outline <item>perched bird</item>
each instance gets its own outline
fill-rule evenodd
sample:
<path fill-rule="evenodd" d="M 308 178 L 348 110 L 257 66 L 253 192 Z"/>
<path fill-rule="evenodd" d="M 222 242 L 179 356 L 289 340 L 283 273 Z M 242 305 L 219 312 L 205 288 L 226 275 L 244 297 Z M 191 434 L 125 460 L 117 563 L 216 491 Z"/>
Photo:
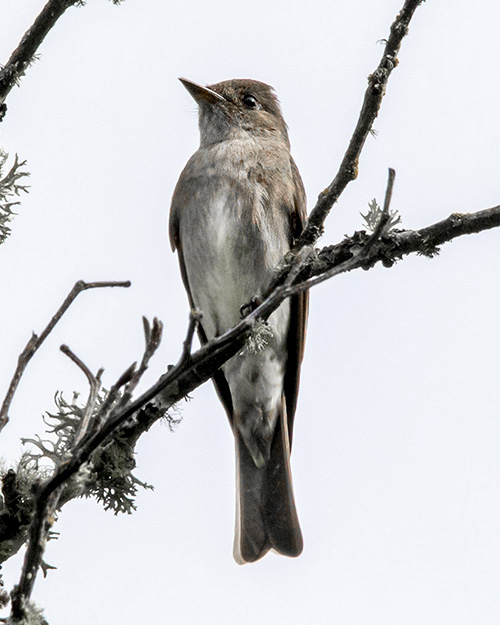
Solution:
<path fill-rule="evenodd" d="M 272 87 L 254 80 L 233 79 L 205 87 L 182 78 L 182 82 L 199 106 L 200 146 L 182 171 L 173 195 L 170 217 L 170 239 L 173 250 L 177 249 L 182 277 L 191 306 L 203 312 L 198 334 L 202 343 L 224 333 L 241 319 L 241 309 L 268 286 L 278 263 L 301 233 L 306 217 L 304 188 L 297 168 L 291 156 L 287 128 Z M 271 549 L 288 556 L 299 556 L 303 543 L 293 495 L 290 467 L 290 450 L 305 337 L 308 297 L 303 293 L 285 301 L 268 319 L 265 350 L 244 350 L 225 363 L 213 378 L 220 399 L 227 413 L 235 437 L 237 472 L 236 526 L 234 544 L 234 558 L 240 564 L 256 561 Z"/>

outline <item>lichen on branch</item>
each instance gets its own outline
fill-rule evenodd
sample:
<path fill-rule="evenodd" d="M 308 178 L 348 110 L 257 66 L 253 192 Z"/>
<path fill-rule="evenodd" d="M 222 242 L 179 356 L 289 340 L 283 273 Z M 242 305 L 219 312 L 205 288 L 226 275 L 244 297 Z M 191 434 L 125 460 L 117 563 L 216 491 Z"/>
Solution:
<path fill-rule="evenodd" d="M 21 203 L 17 200 L 13 201 L 13 197 L 18 197 L 23 193 L 28 193 L 28 186 L 19 183 L 20 179 L 31 175 L 23 169 L 26 165 L 26 161 L 19 161 L 17 154 L 15 155 L 14 162 L 8 171 L 4 173 L 6 164 L 10 156 L 0 148 L 0 244 L 4 242 L 11 232 L 9 224 L 15 214 L 13 207 Z"/>

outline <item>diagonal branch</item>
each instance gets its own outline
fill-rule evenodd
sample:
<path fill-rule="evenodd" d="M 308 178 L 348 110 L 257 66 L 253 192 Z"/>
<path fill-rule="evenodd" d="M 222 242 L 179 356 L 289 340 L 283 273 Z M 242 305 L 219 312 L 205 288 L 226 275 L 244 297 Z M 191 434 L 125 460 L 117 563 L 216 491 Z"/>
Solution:
<path fill-rule="evenodd" d="M 363 231 L 357 232 L 337 245 L 324 248 L 313 257 L 307 257 L 294 284 L 285 284 L 277 287 L 246 317 L 224 334 L 211 340 L 186 359 L 183 352 L 178 363 L 137 399 L 111 417 L 100 430 L 82 442 L 80 458 L 74 457 L 55 479 L 54 488 L 76 471 L 81 462 L 87 460 L 95 449 L 113 432 L 117 430 L 133 444 L 153 423 L 164 415 L 165 411 L 212 377 L 215 372 L 231 357 L 236 354 L 259 319 L 266 319 L 286 298 L 339 274 L 360 268 L 367 269 L 380 262 L 388 268 L 404 256 L 414 253 L 431 257 L 439 252 L 438 245 L 462 235 L 500 226 L 500 205 L 487 210 L 465 215 L 453 214 L 445 220 L 420 230 L 395 232 L 384 235 L 374 244 L 367 245 L 372 237 Z"/>
<path fill-rule="evenodd" d="M 5 115 L 7 108 L 5 101 L 12 88 L 18 83 L 28 67 L 33 61 L 38 49 L 51 29 L 70 6 L 80 6 L 84 5 L 84 0 L 49 0 L 25 34 L 17 47 L 11 55 L 7 63 L 0 70 L 0 123 Z M 121 0 L 112 0 L 114 4 L 118 4 Z"/>
<path fill-rule="evenodd" d="M 27 614 L 28 603 L 36 578 L 36 573 L 41 565 L 48 534 L 53 523 L 63 486 L 59 486 L 46 500 L 37 502 L 37 508 L 35 512 L 29 529 L 28 546 L 25 556 L 23 567 L 19 584 L 15 586 L 11 594 L 12 609 L 11 618 L 11 623 L 28 623 Z"/>
<path fill-rule="evenodd" d="M 7 63 L 0 71 L 0 122 L 7 108 L 4 103 L 6 98 L 15 84 L 17 84 L 34 58 L 36 52 L 48 33 L 57 21 L 70 6 L 80 3 L 80 0 L 49 0 L 35 20 L 32 25 L 24 35 L 19 44 L 12 54 Z"/>
<path fill-rule="evenodd" d="M 306 226 L 299 239 L 297 247 L 314 244 L 322 234 L 324 223 L 332 207 L 338 200 L 348 183 L 356 179 L 358 172 L 359 158 L 366 139 L 372 128 L 379 111 L 389 77 L 398 62 L 397 56 L 399 52 L 403 38 L 407 33 L 410 22 L 416 10 L 423 0 L 406 0 L 402 9 L 391 26 L 390 35 L 387 40 L 382 58 L 377 68 L 368 78 L 368 84 L 358 121 L 338 172 L 329 186 L 320 193 L 316 204 L 310 214 Z"/>

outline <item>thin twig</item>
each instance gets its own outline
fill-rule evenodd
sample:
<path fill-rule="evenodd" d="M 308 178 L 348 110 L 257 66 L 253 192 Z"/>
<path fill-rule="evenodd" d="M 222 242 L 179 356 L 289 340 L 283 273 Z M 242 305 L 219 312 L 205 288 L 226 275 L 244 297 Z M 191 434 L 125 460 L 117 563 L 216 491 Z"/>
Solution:
<path fill-rule="evenodd" d="M 60 345 L 60 351 L 70 358 L 83 372 L 87 378 L 88 382 L 91 387 L 97 386 L 98 388 L 99 385 L 97 377 L 92 374 L 92 373 L 85 363 L 78 358 L 67 345 Z"/>
<path fill-rule="evenodd" d="M 393 168 L 389 168 L 388 175 L 388 180 L 386 190 L 383 210 L 376 226 L 366 246 L 370 247 L 381 237 L 390 219 L 390 214 L 389 210 L 394 184 L 396 172 Z"/>
<path fill-rule="evenodd" d="M 388 179 L 385 196 L 383 210 L 384 214 L 389 215 L 389 210 L 392 197 L 393 190 L 396 173 L 393 168 L 389 168 L 388 173 Z"/>
<path fill-rule="evenodd" d="M 95 417 L 95 421 L 94 426 L 96 431 L 100 428 L 102 424 L 108 417 L 111 412 L 115 407 L 125 406 L 130 400 L 131 391 L 129 390 L 128 386 L 135 376 L 136 370 L 136 363 L 132 363 L 127 369 L 119 378 L 115 384 L 110 389 L 98 411 Z M 120 389 L 126 385 L 126 390 L 122 396 L 120 396 Z M 118 404 L 116 400 L 120 400 Z"/>
<path fill-rule="evenodd" d="M 12 400 L 21 378 L 30 360 L 54 328 L 69 307 L 81 292 L 90 289 L 108 287 L 122 287 L 126 288 L 130 286 L 130 281 L 123 281 L 119 282 L 115 281 L 93 282 L 88 283 L 80 280 L 75 284 L 63 303 L 39 336 L 33 333 L 31 337 L 19 357 L 17 366 L 0 410 L 0 432 L 7 423 L 9 419 L 8 414 Z"/>
<path fill-rule="evenodd" d="M 132 395 L 130 388 L 134 388 L 135 384 L 129 388 L 129 386 L 136 379 L 137 369 L 137 362 L 134 362 L 128 367 L 111 388 L 107 394 L 104 401 L 95 415 L 94 431 L 98 431 L 111 412 L 122 408 L 126 406 L 130 403 Z M 121 394 L 119 390 L 125 387 Z"/>
<path fill-rule="evenodd" d="M 101 369 L 97 376 L 94 376 L 90 370 L 70 349 L 67 345 L 61 345 L 60 350 L 74 362 L 83 372 L 87 378 L 90 388 L 90 390 L 83 416 L 81 420 L 73 443 L 73 447 L 76 447 L 83 437 L 86 435 L 95 406 L 100 387 L 100 377 L 102 373 Z"/>
<path fill-rule="evenodd" d="M 162 322 L 155 317 L 153 320 L 153 325 L 151 326 L 147 318 L 143 316 L 143 327 L 145 339 L 145 347 L 143 356 L 140 364 L 138 368 L 134 370 L 128 383 L 125 390 L 125 396 L 130 397 L 147 369 L 151 358 L 153 357 L 161 342 L 163 327 Z"/>

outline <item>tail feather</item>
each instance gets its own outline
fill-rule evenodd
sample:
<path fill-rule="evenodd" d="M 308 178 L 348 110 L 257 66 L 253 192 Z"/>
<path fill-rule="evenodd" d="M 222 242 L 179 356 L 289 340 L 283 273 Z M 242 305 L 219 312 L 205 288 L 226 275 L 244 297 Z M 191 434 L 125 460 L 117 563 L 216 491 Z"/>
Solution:
<path fill-rule="evenodd" d="M 236 525 L 234 545 L 234 559 L 240 564 L 257 561 L 271 549 L 281 554 L 294 557 L 300 555 L 304 546 L 294 500 L 290 468 L 290 452 L 285 411 L 283 411 L 277 422 L 271 446 L 270 458 L 267 464 L 260 468 L 256 466 L 240 434 L 236 430 L 237 495 L 236 508 Z"/>
<path fill-rule="evenodd" d="M 266 478 L 264 491 L 264 514 L 268 538 L 273 549 L 283 555 L 294 557 L 300 555 L 303 549 L 303 540 L 294 499 L 290 465 L 290 449 L 285 417 L 278 421 L 271 449 L 270 460 L 266 468 Z"/>
<path fill-rule="evenodd" d="M 235 561 L 239 564 L 256 561 L 266 554 L 270 548 L 263 516 L 262 496 L 265 480 L 266 467 L 258 468 L 255 464 L 241 436 L 237 431 L 236 436 L 237 495 L 236 500 L 236 522 L 233 554 Z"/>

